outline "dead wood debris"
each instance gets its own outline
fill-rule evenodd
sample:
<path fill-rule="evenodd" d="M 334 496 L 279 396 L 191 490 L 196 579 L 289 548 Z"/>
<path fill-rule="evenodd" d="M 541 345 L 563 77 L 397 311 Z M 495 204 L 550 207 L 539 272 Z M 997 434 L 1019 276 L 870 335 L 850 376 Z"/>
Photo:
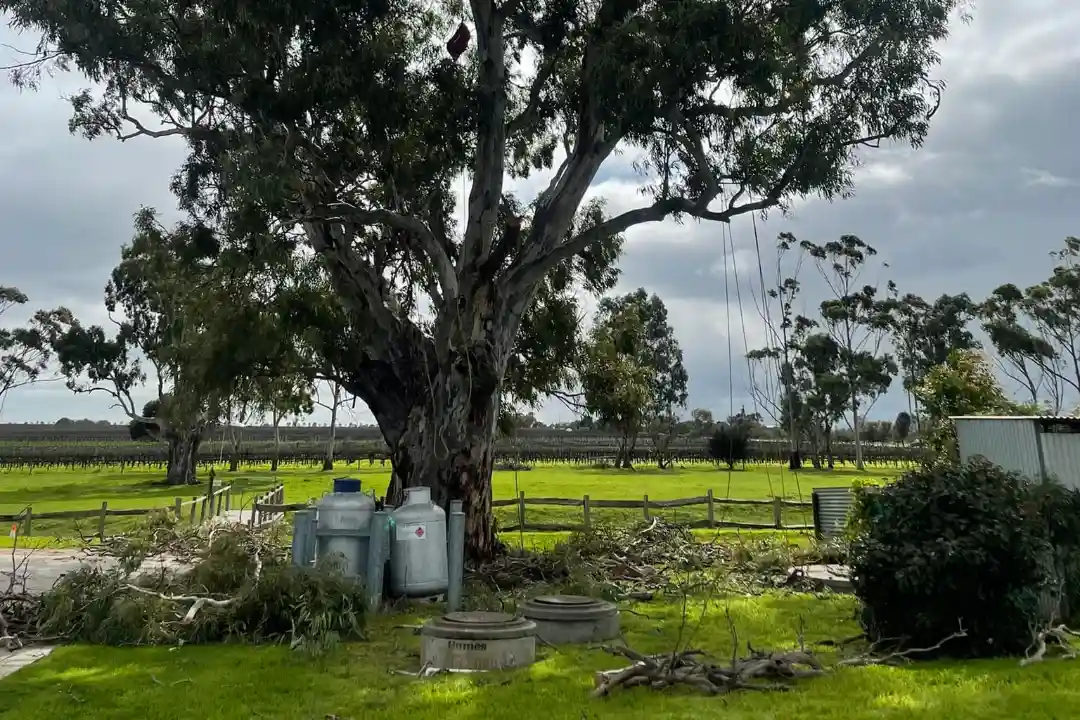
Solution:
<path fill-rule="evenodd" d="M 874 665 L 898 665 L 910 662 L 917 656 L 929 654 L 939 650 L 952 640 L 967 637 L 967 633 L 961 624 L 956 632 L 952 633 L 936 643 L 930 646 L 922 648 L 909 648 L 887 652 L 882 652 L 881 648 L 887 644 L 896 640 L 882 640 L 870 645 L 866 653 L 838 660 L 837 667 L 862 667 Z M 847 640 L 838 644 L 842 645 L 852 641 Z"/>
<path fill-rule="evenodd" d="M 38 635 L 40 613 L 38 600 L 27 590 L 28 569 L 31 553 L 26 553 L 20 559 L 19 554 L 18 536 L 10 552 L 10 569 L 0 573 L 0 649 L 13 652 L 31 644 Z"/>
<path fill-rule="evenodd" d="M 1080 637 L 1079 633 L 1062 624 L 1036 632 L 1033 643 L 1027 654 L 1020 662 L 1021 667 L 1042 661 L 1050 654 L 1056 654 L 1067 660 L 1075 659 L 1078 655 L 1077 650 L 1070 639 Z"/>
<path fill-rule="evenodd" d="M 713 662 L 699 650 L 651 655 L 643 655 L 626 646 L 604 646 L 604 651 L 629 658 L 634 664 L 620 669 L 596 672 L 592 697 L 603 697 L 620 687 L 626 688 L 643 686 L 658 690 L 678 685 L 685 685 L 710 695 L 720 695 L 735 690 L 786 691 L 796 679 L 820 676 L 827 672 L 821 662 L 810 653 L 800 650 L 783 653 L 773 653 L 752 651 L 749 657 L 735 660 L 729 667 Z"/>
<path fill-rule="evenodd" d="M 741 543 L 701 542 L 685 527 L 654 518 L 651 522 L 626 525 L 599 525 L 587 531 L 573 533 L 566 543 L 546 552 L 512 551 L 487 563 L 469 568 L 466 581 L 505 594 L 539 585 L 562 586 L 586 586 L 589 594 L 602 594 L 612 599 L 647 601 L 662 593 L 679 592 L 689 573 L 720 569 L 738 579 L 741 588 L 748 591 L 791 586 L 809 590 L 811 585 L 802 578 L 791 578 L 790 549 L 773 542 L 757 539 Z"/>

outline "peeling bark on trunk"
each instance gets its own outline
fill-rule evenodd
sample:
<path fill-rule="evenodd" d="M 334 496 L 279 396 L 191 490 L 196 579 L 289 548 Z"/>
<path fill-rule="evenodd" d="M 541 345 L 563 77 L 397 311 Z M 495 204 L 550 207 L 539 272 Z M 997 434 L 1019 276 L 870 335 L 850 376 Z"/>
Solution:
<path fill-rule="evenodd" d="M 389 502 L 397 504 L 403 500 L 404 488 L 422 486 L 431 487 L 433 501 L 445 509 L 454 498 L 462 500 L 466 518 L 466 547 L 472 559 L 486 558 L 496 554 L 499 548 L 493 525 L 491 488 L 498 403 L 499 368 L 476 362 L 470 363 L 462 361 L 442 366 L 432 379 L 429 393 L 408 412 L 407 421 L 398 441 L 391 446 L 393 473 L 387 496 Z"/>
<path fill-rule="evenodd" d="M 196 461 L 198 449 L 201 439 L 199 433 L 190 431 L 178 432 L 169 441 L 169 449 L 166 482 L 170 485 L 187 485 L 196 484 Z"/>

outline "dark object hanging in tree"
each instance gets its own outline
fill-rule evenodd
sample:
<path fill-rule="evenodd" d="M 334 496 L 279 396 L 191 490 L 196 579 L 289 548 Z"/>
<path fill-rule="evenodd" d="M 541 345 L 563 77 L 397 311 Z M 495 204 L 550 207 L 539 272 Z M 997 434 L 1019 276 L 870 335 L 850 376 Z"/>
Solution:
<path fill-rule="evenodd" d="M 446 45 L 447 51 L 451 58 L 455 61 L 464 53 L 468 46 L 471 37 L 471 33 L 468 27 L 462 21 Z"/>

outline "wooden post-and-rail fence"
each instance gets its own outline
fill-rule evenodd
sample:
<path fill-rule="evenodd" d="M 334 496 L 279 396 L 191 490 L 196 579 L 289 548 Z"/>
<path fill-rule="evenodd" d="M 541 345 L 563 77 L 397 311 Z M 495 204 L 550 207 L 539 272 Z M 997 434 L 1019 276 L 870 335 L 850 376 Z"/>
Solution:
<path fill-rule="evenodd" d="M 578 530 L 593 527 L 592 509 L 639 509 L 646 521 L 653 519 L 650 510 L 656 510 L 706 505 L 706 518 L 678 524 L 693 528 L 723 528 L 777 530 L 813 530 L 813 524 L 784 524 L 784 509 L 812 510 L 812 502 L 794 501 L 781 498 L 763 499 L 715 498 L 712 489 L 706 495 L 680 499 L 654 500 L 645 495 L 641 500 L 591 499 L 587 494 L 580 499 L 529 497 L 522 491 L 517 498 L 492 500 L 492 507 L 517 507 L 517 523 L 500 527 L 500 531 L 554 532 Z M 530 523 L 526 522 L 526 506 L 582 507 L 582 522 L 577 524 Z M 722 517 L 723 509 L 728 506 L 754 506 L 772 508 L 772 522 L 746 522 L 717 519 L 717 505 Z M 279 502 L 267 502 L 260 497 L 252 507 L 253 518 L 311 508 L 310 502 L 286 504 Z M 277 489 L 266 495 L 274 495 Z"/>
<path fill-rule="evenodd" d="M 271 490 L 256 498 L 251 508 L 248 524 L 253 527 L 259 525 L 277 521 L 283 517 L 284 510 L 280 509 L 284 503 L 284 485 L 280 484 Z M 307 507 L 306 503 L 300 507 Z"/>
<path fill-rule="evenodd" d="M 49 511 L 35 513 L 31 504 L 17 514 L 0 515 L 0 523 L 16 523 L 18 537 L 33 537 L 33 524 L 35 520 L 80 519 L 97 520 L 96 532 L 92 535 L 104 540 L 107 531 L 106 526 L 107 519 L 111 517 L 130 517 L 147 515 L 164 510 L 171 510 L 179 520 L 187 520 L 192 523 L 205 522 L 211 518 L 227 513 L 231 509 L 232 499 L 232 485 L 227 485 L 216 490 L 211 479 L 204 495 L 194 497 L 186 501 L 181 497 L 176 497 L 172 506 L 145 508 L 133 508 L 113 509 L 108 507 L 108 502 L 104 500 L 99 508 L 83 510 Z"/>
<path fill-rule="evenodd" d="M 594 524 L 590 513 L 594 509 L 636 509 L 641 511 L 646 522 L 652 519 L 651 510 L 669 509 L 706 505 L 706 518 L 679 524 L 692 528 L 722 528 L 788 530 L 812 530 L 813 524 L 784 525 L 783 512 L 785 508 L 812 509 L 812 503 L 778 498 L 767 499 L 715 498 L 712 490 L 708 490 L 705 496 L 664 500 L 653 500 L 646 495 L 640 500 L 591 499 L 589 495 L 584 495 L 581 499 L 529 497 L 522 490 L 518 498 L 493 500 L 492 507 L 517 507 L 517 523 L 501 527 L 502 531 L 550 532 L 571 531 L 590 528 Z M 582 507 L 582 523 L 576 524 L 528 523 L 526 519 L 526 506 Z M 717 520 L 717 505 L 723 508 L 729 506 L 751 506 L 768 507 L 772 508 L 772 523 L 763 523 Z"/>

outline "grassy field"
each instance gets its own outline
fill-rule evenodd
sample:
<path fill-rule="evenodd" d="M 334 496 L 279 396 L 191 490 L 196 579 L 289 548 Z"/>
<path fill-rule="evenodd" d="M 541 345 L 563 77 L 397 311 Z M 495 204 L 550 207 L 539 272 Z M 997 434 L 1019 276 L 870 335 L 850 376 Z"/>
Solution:
<path fill-rule="evenodd" d="M 862 474 L 852 470 L 793 473 L 779 466 L 762 465 L 731 471 L 700 464 L 663 471 L 646 467 L 632 471 L 589 468 L 563 465 L 539 466 L 530 471 L 496 472 L 493 481 L 494 498 L 513 498 L 523 491 L 529 497 L 580 498 L 587 493 L 591 499 L 659 500 L 701 496 L 711 489 L 717 501 L 715 516 L 717 521 L 771 522 L 772 511 L 770 507 L 724 506 L 719 502 L 726 498 L 762 499 L 776 497 L 808 501 L 813 487 L 847 485 L 856 477 L 877 478 L 895 474 L 895 469 L 871 469 Z M 171 507 L 178 496 L 185 501 L 204 492 L 206 486 L 171 488 L 158 484 L 162 470 L 102 468 L 90 471 L 58 470 L 35 473 L 0 471 L 0 515 L 20 513 L 29 504 L 35 513 L 100 508 L 103 501 L 112 509 Z M 360 478 L 366 487 L 381 495 L 389 482 L 390 468 L 366 463 L 339 466 L 334 472 L 320 472 L 307 468 L 285 467 L 273 474 L 264 466 L 233 473 L 217 468 L 217 485 L 231 484 L 233 507 L 247 507 L 257 495 L 281 482 L 286 486 L 286 502 L 293 503 L 318 497 L 331 490 L 332 478 L 346 475 Z M 33 523 L 34 538 L 69 537 L 96 532 L 96 519 L 78 522 L 70 520 L 38 520 Z M 581 508 L 528 506 L 526 520 L 530 523 L 581 523 Z M 683 523 L 706 518 L 706 506 L 651 511 L 653 515 Z M 638 519 L 642 510 L 593 509 L 593 521 Z M 813 522 L 808 509 L 785 509 L 784 520 L 789 525 L 805 525 Z M 501 525 L 516 524 L 517 508 L 504 506 L 495 510 Z M 108 518 L 107 533 L 120 533 L 134 521 L 129 517 Z M 0 546 L 11 545 L 6 531 L 0 538 Z"/>
<path fill-rule="evenodd" d="M 696 717 L 730 720 L 890 720 L 958 716 L 971 720 L 1054 719 L 1080 716 L 1080 694 L 1070 663 L 1049 662 L 1021 668 L 1014 659 L 965 663 L 921 663 L 899 668 L 848 668 L 803 681 L 790 693 L 737 693 L 720 699 L 684 691 L 625 690 L 601 701 L 588 698 L 594 671 L 619 667 L 626 662 L 590 648 L 538 648 L 538 663 L 520 671 L 418 680 L 391 672 L 418 670 L 419 638 L 397 626 L 414 624 L 439 611 L 431 607 L 374 618 L 366 642 L 352 643 L 316 660 L 277 646 L 222 645 L 144 648 L 61 647 L 45 660 L 0 681 L 0 720 L 32 718 L 85 718 L 89 720 L 250 720 L 383 720 L 405 715 L 461 720 L 543 717 L 547 720 L 689 720 Z M 704 602 L 657 602 L 625 606 L 622 623 L 628 643 L 642 652 L 670 651 L 679 638 L 726 661 L 733 643 L 724 615 L 729 612 L 739 632 L 740 644 L 762 649 L 786 649 L 795 645 L 797 629 L 803 627 L 806 644 L 856 635 L 856 600 L 841 595 L 815 596 L 777 591 L 754 597 L 740 595 Z M 801 473 L 797 478 L 772 466 L 730 473 L 700 466 L 663 473 L 646 469 L 633 472 L 547 467 L 495 476 L 494 496 L 508 498 L 523 490 L 530 496 L 635 499 L 646 494 L 655 499 L 695 496 L 711 488 L 717 498 L 808 497 L 813 486 L 849 484 L 854 473 Z M 29 502 L 41 510 L 91 507 L 105 499 L 113 507 L 169 506 L 175 492 L 152 484 L 157 475 L 150 472 L 102 472 L 95 473 L 55 472 L 30 476 L 0 473 L 0 513 L 16 511 Z M 386 484 L 387 470 L 363 466 L 326 473 L 289 469 L 272 476 L 262 468 L 230 478 L 246 498 L 282 480 L 290 503 L 326 493 L 333 475 L 357 475 L 379 492 Z M 511 534 L 529 545 L 551 545 L 566 534 Z M 566 523 L 579 509 L 529 508 L 529 513 L 553 511 Z M 873 469 L 862 476 L 870 480 L 890 473 Z"/>
<path fill-rule="evenodd" d="M 210 720 L 315 720 L 326 718 L 377 720 L 404 717 L 432 717 L 450 720 L 496 720 L 500 718 L 690 720 L 695 718 L 813 720 L 888 720 L 963 717 L 968 720 L 1061 719 L 1080 716 L 1080 689 L 1073 680 L 1074 666 L 1054 661 L 1020 669 L 1015 660 L 843 669 L 825 677 L 805 680 L 791 693 L 741 693 L 714 699 L 683 691 L 656 692 L 642 689 L 619 692 L 604 700 L 589 699 L 593 671 L 621 667 L 625 662 L 588 648 L 540 649 L 540 661 L 528 669 L 512 672 L 418 680 L 389 672 L 418 669 L 418 638 L 394 625 L 418 622 L 421 616 L 380 617 L 371 630 L 369 642 L 352 644 L 316 661 L 279 647 L 218 646 L 138 649 L 63 647 L 44 660 L 0 682 L 0 719 L 48 718 Z M 742 638 L 758 648 L 791 648 L 801 619 L 807 643 L 855 634 L 852 598 L 775 594 L 715 602 L 699 625 L 700 606 L 690 605 L 692 644 L 723 658 L 730 657 L 731 639 L 722 612 L 728 608 Z M 683 623 L 680 606 L 652 604 L 635 608 L 642 615 L 624 614 L 627 641 L 638 650 L 657 653 L 673 648 Z"/>

